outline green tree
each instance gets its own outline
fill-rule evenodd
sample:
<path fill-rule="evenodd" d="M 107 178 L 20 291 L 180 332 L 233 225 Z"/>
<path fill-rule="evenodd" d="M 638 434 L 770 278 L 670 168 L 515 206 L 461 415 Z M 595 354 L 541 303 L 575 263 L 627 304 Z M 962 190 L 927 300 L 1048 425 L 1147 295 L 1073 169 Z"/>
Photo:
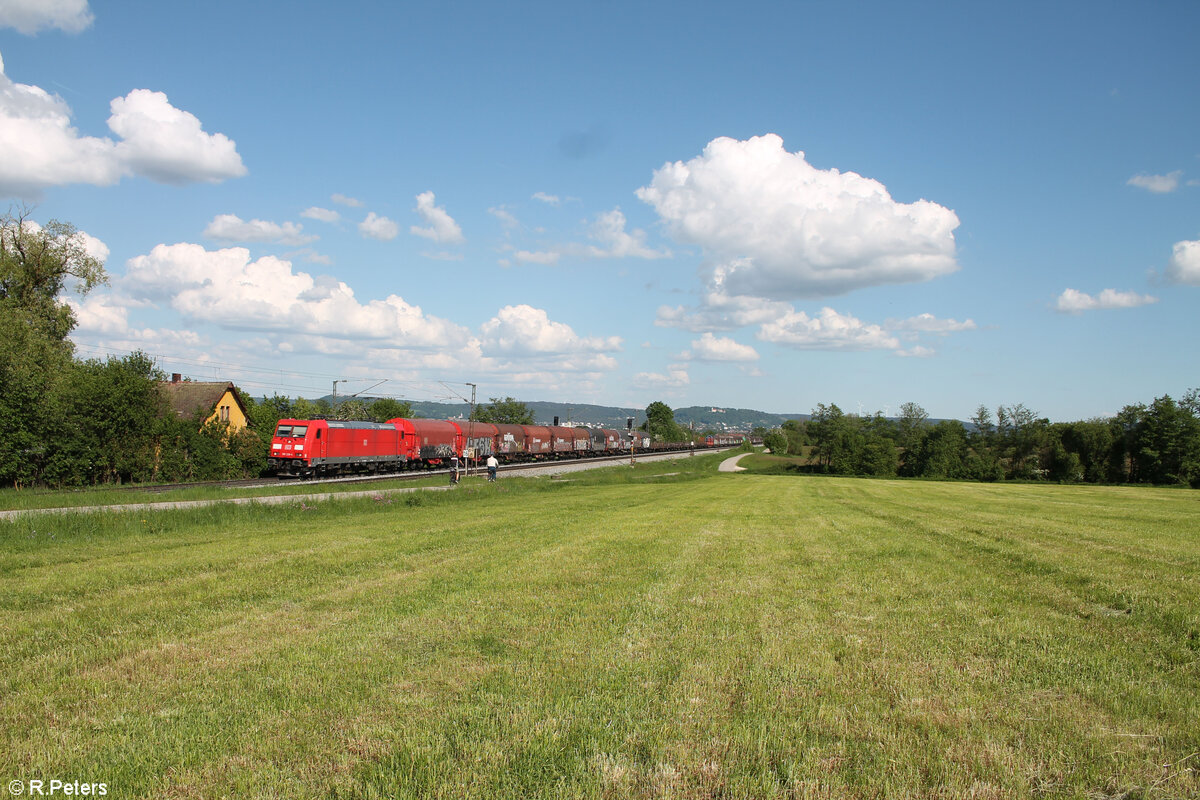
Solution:
<path fill-rule="evenodd" d="M 328 399 L 322 398 L 315 401 L 304 398 L 297 398 L 292 404 L 292 418 L 304 420 L 330 418 L 332 414 L 330 403 Z"/>
<path fill-rule="evenodd" d="M 329 418 L 340 420 L 351 420 L 364 421 L 370 418 L 366 403 L 362 399 L 352 397 L 338 402 L 332 409 L 332 413 Z"/>
<path fill-rule="evenodd" d="M 372 420 L 383 423 L 396 418 L 411 418 L 414 412 L 411 404 L 407 401 L 400 401 L 393 398 L 380 398 L 371 404 L 368 411 Z"/>
<path fill-rule="evenodd" d="M 256 431 L 267 440 L 271 439 L 280 419 L 292 418 L 293 411 L 292 404 L 289 398 L 276 393 L 271 397 L 257 401 L 250 397 L 243 395 L 243 404 L 247 407 L 250 427 Z"/>
<path fill-rule="evenodd" d="M 1046 440 L 1045 433 L 1050 421 L 1037 418 L 1036 412 L 1019 403 L 1008 407 L 998 406 L 996 436 L 1003 456 L 1008 461 L 1008 476 L 1012 478 L 1027 479 L 1042 477 L 1040 455 Z"/>
<path fill-rule="evenodd" d="M 944 420 L 926 430 L 913 448 L 912 474 L 916 476 L 939 479 L 958 479 L 968 477 L 967 459 L 968 453 L 968 445 L 966 431 L 962 423 L 956 420 Z"/>
<path fill-rule="evenodd" d="M 807 427 L 813 442 L 813 455 L 824 472 L 837 474 L 850 474 L 855 472 L 861 443 L 857 426 L 836 404 L 825 405 L 821 404 L 813 411 Z"/>
<path fill-rule="evenodd" d="M 0 483 L 21 486 L 42 481 L 62 425 L 63 397 L 72 365 L 73 347 L 66 337 L 76 324 L 71 307 L 58 299 L 70 283 L 81 296 L 106 279 L 102 262 L 87 254 L 84 238 L 71 224 L 52 220 L 43 227 L 30 221 L 28 208 L 0 217 L 0 345 Z"/>
<path fill-rule="evenodd" d="M 904 402 L 900 408 L 900 415 L 896 421 L 896 443 L 901 449 L 901 461 L 900 470 L 903 475 L 919 475 L 921 467 L 916 464 L 918 445 L 925 435 L 929 416 L 927 411 L 916 402 Z"/>
<path fill-rule="evenodd" d="M 986 405 L 980 404 L 971 419 L 972 429 L 968 435 L 969 450 L 966 462 L 966 469 L 969 477 L 981 481 L 995 481 L 1004 479 L 1004 469 L 996 449 L 996 425 L 992 421 L 991 411 Z"/>
<path fill-rule="evenodd" d="M 28 208 L 15 212 L 11 211 L 0 219 L 0 302 L 9 303 L 44 323 L 47 334 L 61 340 L 74 328 L 74 316 L 70 307 L 58 300 L 70 281 L 81 296 L 106 280 L 103 262 L 88 254 L 84 236 L 70 223 L 50 220 L 43 228 L 30 220 Z"/>
<path fill-rule="evenodd" d="M 640 428 L 651 434 L 654 440 L 666 442 L 681 442 L 686 441 L 691 437 L 679 427 L 675 420 L 673 410 L 662 401 L 654 401 L 646 409 L 646 421 Z"/>
<path fill-rule="evenodd" d="M 1047 432 L 1050 441 L 1051 463 L 1049 477 L 1053 480 L 1099 482 L 1109 480 L 1111 456 L 1119 429 L 1110 420 L 1095 419 L 1091 420 L 1052 425 Z M 1075 456 L 1074 464 L 1071 459 L 1071 454 Z"/>
<path fill-rule="evenodd" d="M 488 405 L 479 406 L 476 410 L 475 419 L 482 422 L 497 424 L 534 425 L 534 417 L 533 413 L 526 404 L 511 397 L 507 396 L 502 399 L 492 397 Z"/>
<path fill-rule="evenodd" d="M 775 428 L 768 431 L 763 438 L 764 445 L 769 449 L 772 454 L 779 455 L 786 455 L 788 447 L 788 440 L 786 435 L 782 429 Z"/>
<path fill-rule="evenodd" d="M 884 477 L 897 474 L 898 463 L 896 441 L 896 428 L 879 411 L 871 417 L 857 420 L 859 431 L 859 449 L 856 456 L 856 474 Z"/>
<path fill-rule="evenodd" d="M 1200 420 L 1187 408 L 1178 404 L 1168 395 L 1158 398 L 1146 409 L 1136 433 L 1134 454 L 1139 480 L 1159 484 L 1200 483 Z"/>
<path fill-rule="evenodd" d="M 157 419 L 168 412 L 166 401 L 158 386 L 164 375 L 149 356 L 139 351 L 121 358 L 111 357 L 106 361 L 90 360 L 75 363 L 71 369 L 69 382 L 62 395 L 60 429 L 50 438 L 44 481 L 54 485 L 67 485 L 141 482 L 153 480 L 156 448 L 154 433 Z"/>
<path fill-rule="evenodd" d="M 1190 413 L 1196 418 L 1200 419 L 1200 388 L 1193 388 L 1186 391 L 1178 404 Z"/>
<path fill-rule="evenodd" d="M 781 427 L 788 440 L 787 450 L 788 454 L 795 455 L 803 455 L 804 451 L 804 446 L 808 443 L 806 422 L 799 420 L 794 420 L 790 419 L 784 421 Z"/>

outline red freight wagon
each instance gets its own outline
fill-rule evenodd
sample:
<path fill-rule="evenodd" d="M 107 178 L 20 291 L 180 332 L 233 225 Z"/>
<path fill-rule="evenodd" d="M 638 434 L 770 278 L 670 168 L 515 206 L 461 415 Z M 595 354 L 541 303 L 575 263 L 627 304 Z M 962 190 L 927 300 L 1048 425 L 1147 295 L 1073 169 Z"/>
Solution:
<path fill-rule="evenodd" d="M 494 443 L 497 436 L 497 426 L 479 421 L 455 420 L 453 422 L 459 429 L 465 449 L 473 451 L 473 457 L 485 457 L 494 453 Z"/>
<path fill-rule="evenodd" d="M 587 452 L 591 450 L 591 435 L 587 428 L 578 427 L 573 429 L 574 439 L 574 451 L 578 453 Z"/>
<path fill-rule="evenodd" d="M 278 474 L 303 476 L 330 471 L 359 471 L 370 472 L 399 468 L 408 459 L 400 445 L 400 435 L 394 425 L 369 422 L 285 419 L 279 421 L 272 443 L 268 463 Z"/>
<path fill-rule="evenodd" d="M 620 451 L 622 449 L 622 440 L 620 431 L 613 429 L 603 429 L 600 431 L 602 444 L 601 450 L 610 452 L 615 451 Z M 593 449 L 596 450 L 596 445 L 597 439 L 593 435 Z"/>
<path fill-rule="evenodd" d="M 449 421 L 426 419 L 414 419 L 394 418 L 387 423 L 413 437 L 410 452 L 414 453 L 413 458 L 436 462 L 449 458 L 456 453 L 461 454 L 464 444 L 457 426 Z"/>
<path fill-rule="evenodd" d="M 525 433 L 525 426 L 508 424 L 495 425 L 497 432 L 494 449 L 497 454 L 516 457 L 526 452 L 527 440 Z"/>
<path fill-rule="evenodd" d="M 521 426 L 525 432 L 526 440 L 525 451 L 532 456 L 540 456 L 554 453 L 552 430 L 548 427 L 542 426 Z"/>
<path fill-rule="evenodd" d="M 552 439 L 552 449 L 554 453 L 570 453 L 574 452 L 575 432 L 573 428 L 560 426 L 551 426 L 549 429 Z"/>

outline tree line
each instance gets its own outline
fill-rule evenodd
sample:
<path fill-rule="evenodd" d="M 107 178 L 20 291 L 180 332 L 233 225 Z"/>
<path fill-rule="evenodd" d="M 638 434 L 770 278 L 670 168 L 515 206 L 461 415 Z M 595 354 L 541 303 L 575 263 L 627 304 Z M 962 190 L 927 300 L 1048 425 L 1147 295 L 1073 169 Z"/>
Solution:
<path fill-rule="evenodd" d="M 927 412 L 916 403 L 905 403 L 898 418 L 846 414 L 835 404 L 819 404 L 808 420 L 789 420 L 779 429 L 764 432 L 764 443 L 775 453 L 805 457 L 805 470 L 832 474 L 915 477 L 988 481 L 1011 480 L 1042 480 L 1069 483 L 1139 483 L 1200 486 L 1200 390 L 1191 389 L 1178 402 L 1166 394 L 1147 404 L 1129 404 L 1112 418 L 1053 423 L 1022 404 L 997 407 L 994 413 L 982 404 L 967 424 L 956 420 L 930 421 Z"/>

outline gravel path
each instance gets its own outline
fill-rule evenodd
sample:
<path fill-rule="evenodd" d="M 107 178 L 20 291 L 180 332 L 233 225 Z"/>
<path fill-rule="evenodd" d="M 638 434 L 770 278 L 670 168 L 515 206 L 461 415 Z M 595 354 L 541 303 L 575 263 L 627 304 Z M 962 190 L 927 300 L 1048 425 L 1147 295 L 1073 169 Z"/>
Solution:
<path fill-rule="evenodd" d="M 745 467 L 738 466 L 738 461 L 749 453 L 743 453 L 736 456 L 723 460 L 718 468 L 718 472 L 735 472 L 746 471 Z"/>

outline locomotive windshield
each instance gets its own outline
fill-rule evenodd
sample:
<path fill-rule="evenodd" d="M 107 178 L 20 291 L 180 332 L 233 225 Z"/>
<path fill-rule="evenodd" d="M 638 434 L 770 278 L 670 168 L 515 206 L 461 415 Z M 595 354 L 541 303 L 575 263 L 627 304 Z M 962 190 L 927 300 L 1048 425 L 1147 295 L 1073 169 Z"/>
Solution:
<path fill-rule="evenodd" d="M 307 426 L 302 426 L 280 425 L 276 432 L 276 437 L 283 438 L 304 438 L 307 431 Z"/>

